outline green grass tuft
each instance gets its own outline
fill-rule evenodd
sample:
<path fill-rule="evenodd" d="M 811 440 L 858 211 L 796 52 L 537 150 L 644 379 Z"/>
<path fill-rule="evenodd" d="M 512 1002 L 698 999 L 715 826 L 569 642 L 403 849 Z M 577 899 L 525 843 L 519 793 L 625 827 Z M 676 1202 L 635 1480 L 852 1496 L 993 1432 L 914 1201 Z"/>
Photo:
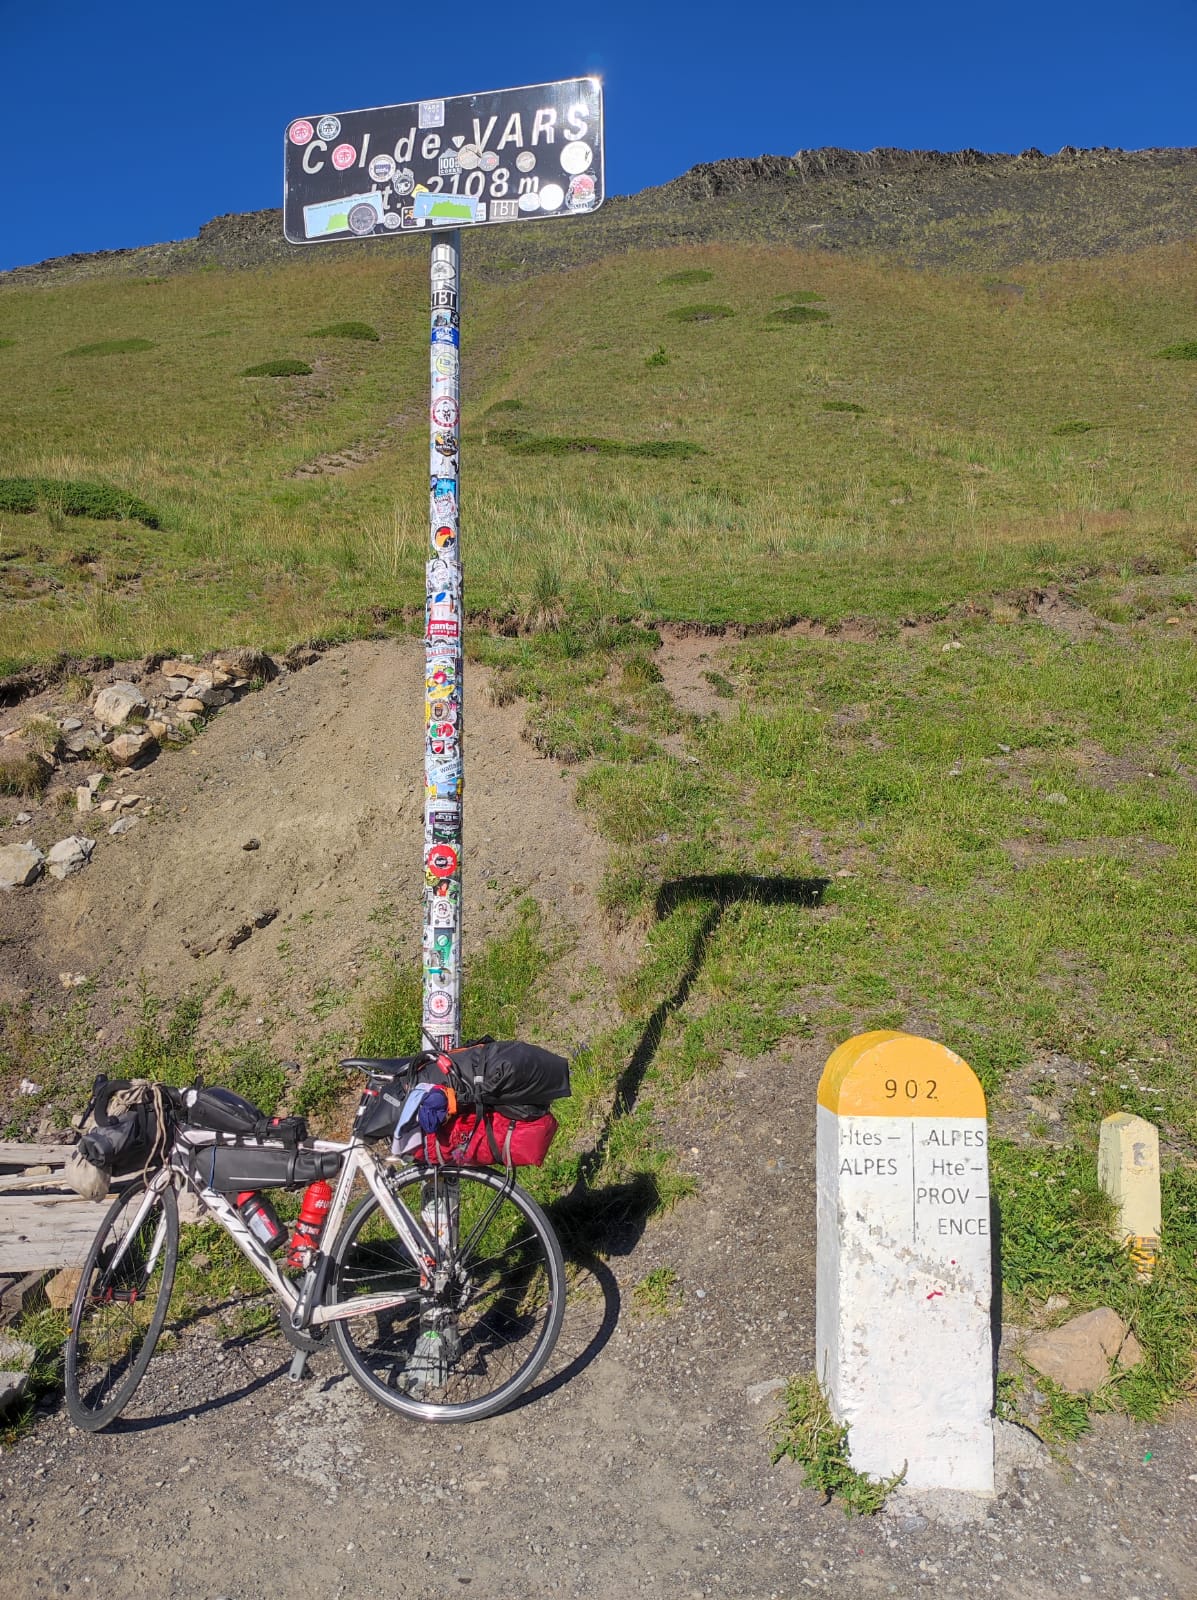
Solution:
<path fill-rule="evenodd" d="M 878 1481 L 853 1468 L 848 1454 L 848 1426 L 836 1423 L 816 1376 L 812 1374 L 791 1377 L 785 1391 L 785 1410 L 772 1424 L 772 1464 L 787 1458 L 801 1465 L 803 1485 L 823 1493 L 826 1502 L 838 1499 L 847 1515 L 874 1515 L 882 1509 L 889 1494 L 900 1485 L 905 1475 L 905 1465 L 889 1477 Z"/>
<path fill-rule="evenodd" d="M 56 512 L 62 516 L 84 517 L 99 521 L 114 520 L 134 520 L 151 529 L 160 527 L 159 514 L 135 496 L 98 482 L 40 478 L 0 478 L 0 510 L 25 515 L 43 509 Z"/>
<path fill-rule="evenodd" d="M 502 413 L 517 412 L 525 409 L 523 402 L 517 398 L 508 398 L 497 401 L 487 408 L 486 415 L 490 416 Z"/>
<path fill-rule="evenodd" d="M 243 370 L 239 375 L 243 377 L 277 377 L 310 375 L 314 369 L 307 363 L 293 358 L 280 358 L 268 361 Z"/>
<path fill-rule="evenodd" d="M 1054 436 L 1061 436 L 1082 435 L 1096 429 L 1099 425 L 1078 419 L 1071 419 L 1063 422 L 1054 427 L 1051 431 Z"/>
<path fill-rule="evenodd" d="M 107 340 L 81 345 L 64 353 L 71 357 L 98 355 L 111 355 L 142 352 L 156 347 L 156 342 L 142 338 L 132 337 L 131 338 Z"/>
<path fill-rule="evenodd" d="M 381 334 L 372 326 L 362 321 L 342 321 L 309 331 L 309 337 L 332 337 L 352 339 L 371 342 L 378 342 Z"/>
<path fill-rule="evenodd" d="M 688 287 L 711 281 L 715 276 L 712 270 L 700 268 L 686 269 L 670 274 L 659 280 L 660 284 L 664 286 L 679 286 Z"/>
<path fill-rule="evenodd" d="M 794 304 L 771 309 L 766 316 L 766 321 L 773 323 L 795 324 L 830 321 L 830 313 L 800 304 Z"/>
<path fill-rule="evenodd" d="M 644 363 L 647 368 L 653 368 L 662 367 L 668 364 L 669 358 L 663 346 L 658 346 L 651 354 L 646 357 Z"/>
<path fill-rule="evenodd" d="M 794 290 L 783 292 L 774 296 L 775 299 L 795 304 L 816 302 L 823 301 L 825 297 L 817 292 L 808 290 Z"/>
<path fill-rule="evenodd" d="M 822 401 L 822 410 L 829 412 L 835 412 L 859 415 L 866 414 L 866 408 L 856 403 L 839 400 Z"/>
<path fill-rule="evenodd" d="M 590 436 L 538 436 L 521 429 L 506 428 L 487 430 L 486 442 L 503 448 L 518 456 L 549 456 L 592 455 L 662 460 L 667 459 L 686 460 L 706 453 L 701 447 L 691 442 L 679 440 L 661 440 L 628 443 Z"/>
<path fill-rule="evenodd" d="M 1158 359 L 1177 360 L 1197 360 L 1197 340 L 1188 340 L 1166 347 L 1156 353 Z"/>
<path fill-rule="evenodd" d="M 633 1286 L 632 1297 L 634 1305 L 643 1313 L 650 1316 L 664 1316 L 676 1307 L 678 1298 L 678 1273 L 670 1267 L 658 1267 L 649 1271 Z"/>
<path fill-rule="evenodd" d="M 731 318 L 736 314 L 732 307 L 722 304 L 700 304 L 674 307 L 665 314 L 672 320 L 687 323 L 694 323 Z"/>

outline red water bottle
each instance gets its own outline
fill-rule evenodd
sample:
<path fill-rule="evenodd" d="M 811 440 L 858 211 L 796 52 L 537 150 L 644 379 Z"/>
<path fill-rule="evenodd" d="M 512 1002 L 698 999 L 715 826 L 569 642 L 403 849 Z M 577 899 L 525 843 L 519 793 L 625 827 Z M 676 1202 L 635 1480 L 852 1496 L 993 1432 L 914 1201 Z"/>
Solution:
<path fill-rule="evenodd" d="M 286 1264 L 290 1269 L 306 1270 L 319 1244 L 325 1221 L 332 1202 L 332 1189 L 328 1181 L 316 1180 L 306 1189 L 290 1243 Z"/>

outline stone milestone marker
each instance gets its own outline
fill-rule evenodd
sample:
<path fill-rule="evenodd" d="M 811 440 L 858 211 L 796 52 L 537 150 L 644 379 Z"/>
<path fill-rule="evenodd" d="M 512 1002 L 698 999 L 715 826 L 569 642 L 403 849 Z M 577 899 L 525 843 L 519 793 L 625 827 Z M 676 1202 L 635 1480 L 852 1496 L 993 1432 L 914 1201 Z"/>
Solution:
<path fill-rule="evenodd" d="M 986 1104 L 979 1081 L 966 1063 L 941 1044 L 903 1033 L 880 1031 L 854 1037 L 838 1048 L 828 1060 L 818 1087 L 817 1136 L 818 1228 L 816 1342 L 818 1375 L 836 1419 L 849 1425 L 849 1453 L 854 1468 L 882 1478 L 905 1467 L 908 1487 L 994 1491 L 991 1251 Z"/>
<path fill-rule="evenodd" d="M 1119 1237 L 1128 1248 L 1138 1276 L 1145 1281 L 1151 1278 L 1157 1260 L 1162 1226 L 1158 1129 L 1144 1119 L 1121 1111 L 1107 1116 L 1101 1124 L 1098 1167 L 1099 1183 L 1117 1208 L 1116 1224 Z"/>

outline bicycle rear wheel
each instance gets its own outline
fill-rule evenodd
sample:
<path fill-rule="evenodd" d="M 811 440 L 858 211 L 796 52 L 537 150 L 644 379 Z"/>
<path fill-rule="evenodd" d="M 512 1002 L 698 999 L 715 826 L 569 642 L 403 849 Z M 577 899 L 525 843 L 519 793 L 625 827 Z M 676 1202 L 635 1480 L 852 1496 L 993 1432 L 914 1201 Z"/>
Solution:
<path fill-rule="evenodd" d="M 144 1181 L 131 1185 L 114 1202 L 100 1226 L 83 1265 L 71 1315 L 71 1326 L 65 1353 L 65 1395 L 72 1422 L 85 1431 L 101 1430 L 116 1418 L 135 1392 L 154 1352 L 168 1310 L 177 1260 L 179 1233 L 177 1205 L 172 1184 L 154 1193 Z"/>
<path fill-rule="evenodd" d="M 377 1401 L 406 1416 L 432 1422 L 473 1422 L 503 1409 L 531 1384 L 552 1352 L 564 1314 L 565 1276 L 561 1250 L 551 1226 L 535 1200 L 488 1169 L 402 1173 L 390 1190 L 399 1205 L 424 1218 L 428 1231 L 438 1237 L 438 1261 L 432 1270 L 420 1271 L 374 1197 L 368 1196 L 347 1220 L 335 1246 L 326 1303 L 338 1304 L 366 1294 L 408 1293 L 411 1300 L 397 1308 L 331 1324 L 342 1357 L 351 1374 Z"/>

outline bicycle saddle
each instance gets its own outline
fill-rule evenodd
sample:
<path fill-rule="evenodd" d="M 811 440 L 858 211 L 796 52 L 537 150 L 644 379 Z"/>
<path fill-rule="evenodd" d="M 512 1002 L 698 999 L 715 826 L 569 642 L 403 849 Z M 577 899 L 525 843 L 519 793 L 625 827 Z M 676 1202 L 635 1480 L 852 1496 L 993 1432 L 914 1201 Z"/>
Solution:
<path fill-rule="evenodd" d="M 344 1071 L 359 1070 L 373 1075 L 388 1076 L 399 1076 L 408 1072 L 422 1058 L 419 1055 L 399 1058 L 343 1058 L 339 1064 Z"/>

